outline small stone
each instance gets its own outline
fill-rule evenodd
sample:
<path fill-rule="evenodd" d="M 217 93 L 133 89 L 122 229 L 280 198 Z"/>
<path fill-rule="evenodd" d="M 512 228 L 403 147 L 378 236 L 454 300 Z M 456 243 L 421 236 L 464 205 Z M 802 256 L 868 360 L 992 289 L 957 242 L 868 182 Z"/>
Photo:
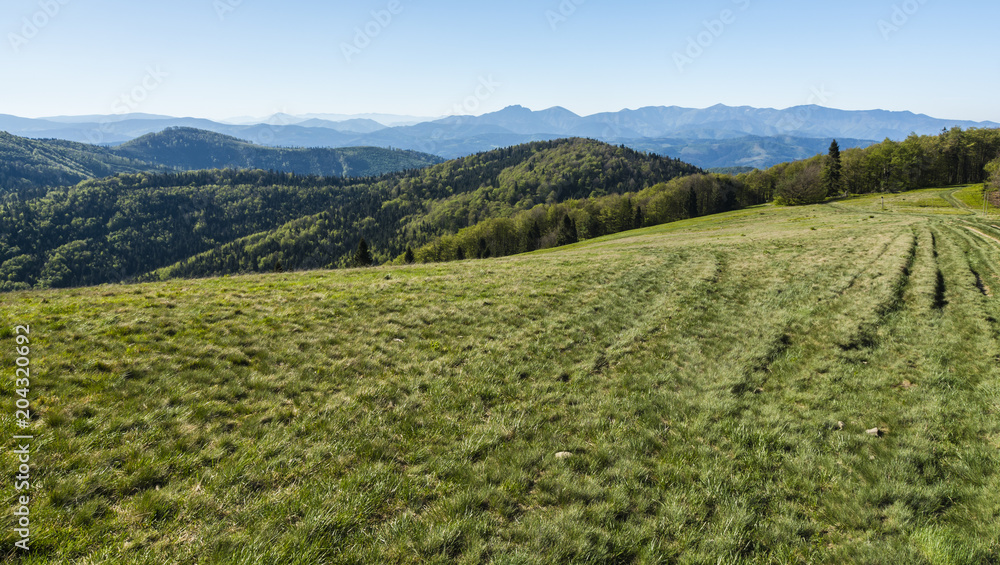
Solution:
<path fill-rule="evenodd" d="M 559 452 L 555 454 L 556 459 L 561 459 L 559 460 L 571 458 L 573 454 L 569 452 L 563 451 L 564 452 Z"/>
<path fill-rule="evenodd" d="M 885 432 L 881 429 L 877 427 L 867 430 L 866 431 L 867 434 L 872 435 L 879 437 L 883 436 Z"/>
<path fill-rule="evenodd" d="M 836 425 L 836 428 L 839 430 L 843 430 L 845 426 L 844 422 L 842 421 L 838 421 Z"/>

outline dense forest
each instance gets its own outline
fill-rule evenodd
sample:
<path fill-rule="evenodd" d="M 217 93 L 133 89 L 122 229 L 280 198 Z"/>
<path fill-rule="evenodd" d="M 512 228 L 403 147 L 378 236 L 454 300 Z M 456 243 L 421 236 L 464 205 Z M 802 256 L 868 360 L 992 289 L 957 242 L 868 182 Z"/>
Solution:
<path fill-rule="evenodd" d="M 596 198 L 639 190 L 682 176 L 697 173 L 701 170 L 679 161 L 586 139 L 570 139 L 548 142 L 538 142 L 487 152 L 448 162 L 393 181 L 373 183 L 369 208 L 347 213 L 338 206 L 309 217 L 303 217 L 270 232 L 260 233 L 193 257 L 158 273 L 161 277 L 194 277 L 227 273 L 351 266 L 358 241 L 364 238 L 376 262 L 385 263 L 433 240 L 492 218 L 505 218 L 537 206 L 582 198 Z"/>
<path fill-rule="evenodd" d="M 760 195 L 748 193 L 743 185 L 730 176 L 711 174 L 697 174 L 671 180 L 637 192 L 540 205 L 510 217 L 492 218 L 438 240 L 400 258 L 404 262 L 431 262 L 502 256 L 575 243 L 581 240 L 684 219 L 719 213 L 766 202 Z"/>
<path fill-rule="evenodd" d="M 38 140 L 14 136 L 0 131 L 0 194 L 16 191 L 28 197 L 44 194 L 46 187 L 74 185 L 84 180 L 105 177 L 120 173 L 157 172 L 169 170 L 164 167 L 118 155 L 108 148 L 60 140 Z"/>
<path fill-rule="evenodd" d="M 484 153 L 418 170 L 367 178 L 318 177 L 259 171 L 216 170 L 180 173 L 122 175 L 49 191 L 43 198 L 22 198 L 10 194 L 0 210 L 0 288 L 64 287 L 134 279 L 177 263 L 164 273 L 174 276 L 195 276 L 283 268 L 294 269 L 347 265 L 361 237 L 370 244 L 375 261 L 384 262 L 404 252 L 407 246 L 418 246 L 491 217 L 509 216 L 537 205 L 636 191 L 700 170 L 678 161 L 588 140 L 576 139 L 528 144 Z"/>
<path fill-rule="evenodd" d="M 880 192 L 890 192 L 951 185 L 981 183 L 988 177 L 987 166 L 1000 156 L 1000 129 L 968 129 L 953 128 L 936 136 L 922 136 L 912 135 L 900 142 L 890 140 L 865 148 L 847 149 L 839 154 L 839 168 L 831 155 L 819 155 L 807 160 L 780 164 L 763 171 L 757 170 L 739 175 L 738 179 L 754 192 L 772 194 L 777 201 L 790 204 L 820 202 L 829 197 Z M 840 169 L 834 178 L 828 178 L 832 167 Z"/>
<path fill-rule="evenodd" d="M 107 177 L 121 173 L 150 173 L 225 168 L 270 170 L 308 175 L 366 177 L 424 167 L 442 162 L 442 158 L 417 152 L 368 147 L 333 149 L 286 149 L 257 146 L 229 136 L 188 128 L 172 128 L 159 133 L 150 134 L 113 148 L 51 139 L 41 140 L 18 137 L 0 131 L 0 194 L 17 191 L 23 198 L 43 195 L 46 188 L 74 185 L 82 181 Z"/>
<path fill-rule="evenodd" d="M 443 162 L 443 158 L 414 151 L 368 147 L 336 148 L 279 148 L 256 145 L 222 134 L 190 128 L 171 128 L 159 133 L 149 134 L 123 144 L 113 150 L 116 155 L 181 170 L 221 169 L 226 168 L 272 170 L 307 175 L 351 177 L 368 177 L 397 171 L 421 168 Z"/>

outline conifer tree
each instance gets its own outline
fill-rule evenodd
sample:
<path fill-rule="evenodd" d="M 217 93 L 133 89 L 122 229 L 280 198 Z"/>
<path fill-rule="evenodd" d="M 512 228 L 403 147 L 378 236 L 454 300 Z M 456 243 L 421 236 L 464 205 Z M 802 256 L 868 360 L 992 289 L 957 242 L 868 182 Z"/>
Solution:
<path fill-rule="evenodd" d="M 359 243 L 354 256 L 354 262 L 356 266 L 366 267 L 371 266 L 374 262 L 366 241 L 363 237 Z"/>
<path fill-rule="evenodd" d="M 557 245 L 561 246 L 576 243 L 578 240 L 577 228 L 574 220 L 567 214 L 564 218 L 557 239 Z"/>
<path fill-rule="evenodd" d="M 823 172 L 823 184 L 827 192 L 827 196 L 839 196 L 843 193 L 842 178 L 842 166 L 839 145 L 837 141 L 833 140 L 830 146 L 828 155 L 829 157 L 827 165 Z"/>
<path fill-rule="evenodd" d="M 404 262 L 407 264 L 411 264 L 415 262 L 415 257 L 411 246 L 407 246 L 406 251 L 404 255 Z"/>
<path fill-rule="evenodd" d="M 697 195 L 693 187 L 689 187 L 689 193 L 687 209 L 689 218 L 693 218 L 698 216 L 698 202 Z"/>
<path fill-rule="evenodd" d="M 532 220 L 528 231 L 526 244 L 527 246 L 527 251 L 534 251 L 538 249 L 540 240 L 542 236 L 540 227 L 537 221 Z"/>

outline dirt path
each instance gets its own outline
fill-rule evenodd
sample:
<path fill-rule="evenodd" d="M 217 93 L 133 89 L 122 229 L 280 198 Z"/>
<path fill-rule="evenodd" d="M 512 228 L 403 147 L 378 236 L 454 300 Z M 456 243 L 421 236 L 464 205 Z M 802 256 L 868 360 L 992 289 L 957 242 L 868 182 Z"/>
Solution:
<path fill-rule="evenodd" d="M 1000 243 L 1000 239 L 989 235 L 981 231 L 970 226 L 963 226 L 967 229 L 983 237 L 994 241 L 995 242 Z"/>
<path fill-rule="evenodd" d="M 969 211 L 967 212 L 975 213 L 975 211 L 969 206 L 963 202 L 954 197 L 954 193 L 961 190 L 962 189 L 958 188 L 942 193 L 942 198 L 954 207 L 960 210 Z"/>

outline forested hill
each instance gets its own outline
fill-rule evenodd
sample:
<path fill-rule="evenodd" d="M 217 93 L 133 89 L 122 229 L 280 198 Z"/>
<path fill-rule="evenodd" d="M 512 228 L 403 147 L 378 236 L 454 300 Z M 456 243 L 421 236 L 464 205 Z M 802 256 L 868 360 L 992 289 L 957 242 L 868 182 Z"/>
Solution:
<path fill-rule="evenodd" d="M 0 131 L 0 193 L 18 192 L 28 196 L 41 195 L 44 188 L 73 185 L 85 180 L 107 177 L 121 173 L 155 173 L 176 170 L 193 170 L 217 168 L 263 169 L 307 175 L 364 177 L 424 167 L 443 162 L 440 157 L 417 152 L 368 147 L 332 149 L 281 149 L 254 145 L 232 137 L 189 128 L 175 128 L 142 137 L 115 148 L 58 140 L 41 140 L 18 137 Z"/>
<path fill-rule="evenodd" d="M 0 131 L 0 194 L 13 191 L 20 192 L 33 189 L 57 186 L 74 185 L 84 180 L 105 177 L 120 173 L 129 173 L 167 171 L 166 167 L 158 167 L 147 162 L 130 159 L 117 154 L 109 148 L 61 140 L 41 140 L 19 137 Z"/>
<path fill-rule="evenodd" d="M 423 169 L 364 179 L 304 176 L 260 171 L 221 170 L 162 174 L 122 175 L 49 191 L 43 198 L 9 200 L 0 209 L 0 288 L 65 287 L 133 279 L 178 262 L 173 275 L 205 275 L 284 268 L 290 269 L 344 265 L 362 237 L 371 243 L 375 259 L 381 262 L 397 256 L 408 246 L 416 247 L 489 218 L 509 216 L 540 204 L 640 190 L 700 170 L 682 162 L 589 140 L 575 139 L 529 144 L 482 153 Z"/>
<path fill-rule="evenodd" d="M 307 175 L 353 177 L 369 177 L 396 171 L 421 168 L 443 162 L 443 158 L 419 152 L 369 147 L 335 148 L 279 148 L 257 145 L 226 135 L 190 128 L 171 128 L 159 133 L 149 134 L 123 144 L 113 151 L 116 155 L 181 170 L 196 170 L 228 168 L 273 170 Z"/>
<path fill-rule="evenodd" d="M 683 162 L 593 140 L 579 138 L 526 144 L 454 160 L 397 180 L 375 183 L 366 208 L 346 213 L 336 206 L 312 216 L 300 218 L 270 232 L 259 233 L 181 262 L 156 274 L 161 277 L 197 277 L 236 272 L 344 267 L 352 265 L 355 248 L 362 237 L 369 244 L 375 263 L 388 262 L 410 250 L 489 219 L 506 218 L 541 205 L 585 198 L 596 198 L 640 190 L 678 177 L 699 173 L 699 169 Z"/>

